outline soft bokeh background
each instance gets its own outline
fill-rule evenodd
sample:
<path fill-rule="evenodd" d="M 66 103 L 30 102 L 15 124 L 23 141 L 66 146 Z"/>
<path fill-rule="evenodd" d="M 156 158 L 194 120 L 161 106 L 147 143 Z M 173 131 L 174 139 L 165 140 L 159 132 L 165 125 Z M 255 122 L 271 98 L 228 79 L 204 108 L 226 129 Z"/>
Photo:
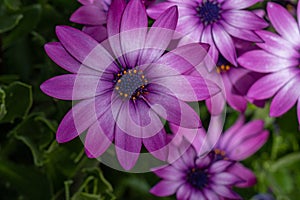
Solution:
<path fill-rule="evenodd" d="M 40 91 L 39 86 L 45 80 L 58 74 L 66 73 L 53 63 L 45 54 L 43 46 L 46 42 L 55 41 L 55 25 L 66 24 L 80 28 L 80 26 L 73 24 L 68 21 L 70 14 L 81 5 L 74 0 L 0 0 L 0 200 L 7 200 L 22 199 L 27 200 L 58 200 L 62 199 L 83 200 L 114 199 L 175 199 L 175 197 L 165 198 L 160 198 L 150 195 L 148 191 L 159 179 L 151 173 L 135 174 L 120 172 L 101 164 L 96 160 L 89 159 L 85 156 L 82 143 L 78 138 L 66 144 L 58 144 L 55 140 L 55 133 L 58 123 L 71 106 L 72 102 L 56 100 L 45 95 Z M 268 117 L 268 105 L 262 110 L 250 104 L 246 114 L 248 120 L 259 118 L 266 120 L 266 126 L 271 132 L 269 140 L 260 151 L 242 163 L 254 171 L 258 179 L 258 183 L 255 187 L 246 189 L 234 189 L 245 199 L 272 199 L 272 194 L 275 199 L 298 199 L 300 195 L 300 151 L 299 146 L 300 138 L 295 108 L 277 120 Z M 239 114 L 229 108 L 225 129 L 229 127 Z M 201 116 L 205 124 L 209 118 L 205 108 L 201 103 Z M 289 7 L 292 12 L 294 7 L 282 0 L 277 2 Z M 255 7 L 265 8 L 266 1 Z M 267 193 L 271 195 L 261 195 Z"/>

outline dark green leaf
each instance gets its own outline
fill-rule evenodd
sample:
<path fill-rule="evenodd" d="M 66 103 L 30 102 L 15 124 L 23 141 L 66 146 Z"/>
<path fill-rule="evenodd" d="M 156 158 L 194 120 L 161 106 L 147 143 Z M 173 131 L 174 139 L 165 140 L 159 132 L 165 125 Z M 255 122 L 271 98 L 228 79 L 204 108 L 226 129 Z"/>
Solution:
<path fill-rule="evenodd" d="M 10 30 L 14 28 L 18 25 L 20 21 L 23 17 L 23 15 L 21 14 L 15 14 L 17 15 L 13 15 L 1 16 L 0 19 L 0 34 Z"/>

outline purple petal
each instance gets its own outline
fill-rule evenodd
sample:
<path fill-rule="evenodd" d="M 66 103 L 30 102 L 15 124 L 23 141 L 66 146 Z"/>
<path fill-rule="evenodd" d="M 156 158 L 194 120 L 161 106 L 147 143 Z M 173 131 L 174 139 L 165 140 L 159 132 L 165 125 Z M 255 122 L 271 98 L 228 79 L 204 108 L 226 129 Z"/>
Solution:
<path fill-rule="evenodd" d="M 107 39 L 108 35 L 107 37 L 107 30 L 105 26 L 99 25 L 101 26 L 85 26 L 82 31 L 86 33 L 92 37 L 99 42 L 101 42 L 106 39 Z"/>
<path fill-rule="evenodd" d="M 273 73 L 267 75 L 261 78 L 256 82 L 252 85 L 248 92 L 247 96 L 251 98 L 260 100 L 261 99 L 266 99 L 271 97 L 283 86 L 290 80 L 298 74 L 300 73 L 299 69 L 290 68 L 286 68 L 288 69 L 283 70 Z"/>
<path fill-rule="evenodd" d="M 278 4 L 276 3 L 269 2 L 267 5 L 267 10 L 269 18 L 273 26 L 279 34 L 283 36 L 285 39 L 289 41 L 296 46 L 299 46 L 300 40 L 299 28 L 295 20 L 287 10 Z"/>
<path fill-rule="evenodd" d="M 130 1 L 127 5 L 123 13 L 121 21 L 121 26 L 120 28 L 121 32 L 120 36 L 121 42 L 121 46 L 128 66 L 133 67 L 136 65 L 139 54 L 141 49 L 143 49 L 146 37 L 147 32 L 148 22 L 146 11 L 144 5 L 139 1 Z"/>
<path fill-rule="evenodd" d="M 243 180 L 243 182 L 235 184 L 236 187 L 242 187 L 242 188 L 246 187 L 250 187 L 256 184 L 257 181 L 256 180 L 255 174 L 250 170 L 239 163 L 235 163 L 235 164 L 231 166 L 227 171 L 239 177 Z"/>
<path fill-rule="evenodd" d="M 64 100 L 77 100 L 84 99 L 96 96 L 100 94 L 105 90 L 113 88 L 113 84 L 108 82 L 99 80 L 99 77 L 96 76 L 84 75 L 66 74 L 64 75 L 56 76 L 44 82 L 40 87 L 43 92 L 52 97 Z M 101 85 L 101 88 L 100 88 L 96 86 Z"/>
<path fill-rule="evenodd" d="M 196 128 L 201 127 L 201 123 L 198 115 L 190 106 L 176 98 L 172 96 L 168 95 L 171 91 L 166 88 L 158 85 L 151 84 L 148 88 L 150 92 L 146 97 L 147 101 L 153 110 L 161 116 L 171 122 L 177 125 L 188 128 Z"/>
<path fill-rule="evenodd" d="M 294 106 L 298 99 L 300 95 L 300 91 L 298 87 L 298 86 L 300 82 L 300 78 L 298 74 L 296 77 L 291 80 L 283 87 L 282 87 L 273 99 L 271 103 L 270 110 L 270 116 L 277 117 L 282 115 L 288 111 L 292 106 Z"/>
<path fill-rule="evenodd" d="M 137 161 L 142 145 L 142 139 L 140 138 L 133 137 L 124 132 L 119 128 L 116 125 L 115 136 L 115 146 L 117 157 L 121 165 L 125 170 L 129 170 L 132 169 Z"/>
<path fill-rule="evenodd" d="M 85 100 L 80 102 L 74 106 L 73 107 L 64 117 L 60 123 L 56 134 L 56 140 L 60 143 L 68 142 L 76 137 L 84 131 L 88 129 L 97 119 L 98 117 L 96 116 L 95 107 L 95 103 L 93 99 L 91 100 Z"/>
<path fill-rule="evenodd" d="M 215 174 L 215 175 L 211 177 L 211 180 L 216 183 L 222 185 L 232 185 L 236 184 L 236 183 L 241 181 L 242 180 L 238 177 L 230 173 L 226 172 L 222 172 L 222 173 Z"/>
<path fill-rule="evenodd" d="M 200 42 L 204 27 L 203 24 L 200 24 L 196 25 L 194 29 L 190 33 L 186 34 L 183 35 L 183 36 L 179 34 L 181 38 L 179 42 L 178 41 L 178 46 L 181 46 L 186 45 L 191 43 Z"/>
<path fill-rule="evenodd" d="M 146 149 L 153 155 L 157 158 L 164 161 L 167 159 L 167 151 L 166 146 L 167 148 L 168 142 L 167 135 L 164 129 L 163 129 L 155 135 L 151 137 L 147 138 L 143 138 L 143 143 Z"/>
<path fill-rule="evenodd" d="M 278 35 L 269 31 L 261 30 L 255 32 L 261 37 L 264 42 L 262 43 L 257 43 L 258 46 L 263 49 L 269 52 L 270 53 L 283 58 L 292 58 L 290 57 L 296 58 L 298 57 L 299 59 L 299 53 L 293 48 L 292 44 L 284 39 Z"/>
<path fill-rule="evenodd" d="M 91 126 L 88 131 L 85 140 L 85 145 L 84 143 L 86 153 L 89 158 L 96 158 L 102 155 L 107 149 L 111 144 L 113 140 L 114 135 L 113 134 L 107 135 L 106 136 L 107 132 L 104 133 L 104 132 L 100 126 L 99 127 L 99 122 L 97 122 Z"/>
<path fill-rule="evenodd" d="M 98 7 L 94 5 L 84 5 L 77 9 L 72 15 L 70 19 L 71 22 L 73 22 L 86 25 L 101 25 L 106 23 L 106 13 L 103 11 Z"/>
<path fill-rule="evenodd" d="M 187 102 L 195 101 L 199 101 L 207 99 L 216 94 L 220 92 L 220 88 L 214 83 L 208 80 L 204 80 L 203 78 L 199 76 L 198 77 L 194 76 L 180 75 L 179 76 L 175 76 L 165 77 L 153 80 L 153 83 L 158 84 L 169 89 L 171 93 L 168 93 L 183 101 L 189 101 Z"/>
<path fill-rule="evenodd" d="M 189 199 L 190 200 L 206 200 L 204 195 L 203 195 L 202 191 L 195 188 L 192 188 L 191 193 Z"/>
<path fill-rule="evenodd" d="M 236 61 L 237 57 L 235 49 L 234 44 L 231 38 L 228 34 L 224 29 L 224 28 L 217 24 L 214 24 L 212 30 L 212 31 L 214 42 L 221 53 L 229 62 L 236 66 L 237 66 L 237 62 Z"/>
<path fill-rule="evenodd" d="M 167 166 L 161 167 L 159 169 L 155 169 L 153 172 L 158 176 L 163 179 L 171 180 L 175 182 L 177 181 L 184 180 L 184 179 L 186 175 L 185 173 L 175 168 L 171 165 Z"/>
<path fill-rule="evenodd" d="M 203 189 L 203 192 L 206 198 L 206 199 L 219 200 L 220 200 L 219 196 L 214 192 L 209 189 Z"/>
<path fill-rule="evenodd" d="M 189 199 L 192 189 L 192 187 L 187 183 L 183 184 L 182 184 L 177 191 L 176 196 L 176 197 L 178 200 L 181 199 L 179 200 Z"/>
<path fill-rule="evenodd" d="M 241 199 L 241 197 L 237 194 L 227 187 L 222 185 L 217 185 L 211 184 L 211 186 L 212 190 L 213 190 L 218 194 L 224 197 L 231 199 Z"/>
<path fill-rule="evenodd" d="M 157 196 L 163 197 L 164 196 L 168 196 L 174 194 L 176 194 L 175 193 L 179 186 L 183 184 L 183 181 L 172 181 L 162 180 L 151 189 L 150 192 L 151 193 Z"/>
<path fill-rule="evenodd" d="M 210 49 L 209 49 L 208 53 L 210 57 L 206 57 L 204 63 L 205 61 L 206 67 L 207 65 L 209 70 L 213 69 L 215 66 L 215 62 L 216 64 L 219 56 L 219 52 L 215 45 L 215 43 L 212 37 L 212 26 L 210 26 L 210 25 L 205 28 L 204 28 L 201 39 L 201 42 L 206 43 L 210 45 Z"/>
<path fill-rule="evenodd" d="M 243 160 L 254 154 L 257 151 L 264 145 L 268 138 L 269 134 L 269 132 L 268 131 L 264 131 L 260 133 L 249 137 L 238 145 L 228 153 L 230 158 L 238 161 L 241 160 Z"/>
<path fill-rule="evenodd" d="M 297 110 L 298 122 L 300 125 L 300 97 L 298 100 L 297 106 Z M 299 129 L 300 131 L 300 127 L 299 125 Z"/>
<path fill-rule="evenodd" d="M 163 66 L 168 66 L 182 74 L 186 72 L 190 71 L 195 68 L 198 64 L 202 62 L 204 58 L 207 54 L 209 47 L 207 44 L 196 43 L 193 43 L 182 46 L 181 46 L 167 53 L 160 58 L 157 62 L 157 63 L 162 65 Z"/>
<path fill-rule="evenodd" d="M 144 64 L 145 63 L 151 63 L 156 60 L 164 53 L 168 46 L 173 36 L 176 27 L 178 16 L 178 12 L 177 7 L 173 6 L 160 15 L 160 16 L 154 23 L 148 33 L 146 41 L 142 55 L 140 59 L 140 63 Z"/>
<path fill-rule="evenodd" d="M 113 0 L 110 6 L 107 17 L 107 28 L 108 36 L 110 37 L 114 35 L 119 34 L 122 15 L 124 10 L 126 6 L 126 4 L 125 0 Z"/>
<path fill-rule="evenodd" d="M 222 5 L 222 9 L 242 9 L 250 7 L 255 4 L 262 1 L 263 0 L 226 0 Z"/>
<path fill-rule="evenodd" d="M 87 67 L 86 67 L 80 63 L 69 54 L 61 44 L 62 43 L 56 42 L 50 42 L 45 45 L 45 47 L 44 47 L 47 54 L 55 63 L 64 69 L 72 73 L 78 73 L 79 71 L 83 73 L 90 74 L 92 75 L 97 74 L 97 71 L 95 71 Z"/>
<path fill-rule="evenodd" d="M 300 28 L 300 19 L 299 21 L 300 17 L 300 3 L 298 0 L 297 9 L 297 13 L 298 25 Z"/>
<path fill-rule="evenodd" d="M 224 95 L 224 93 L 222 92 L 219 93 L 213 96 L 205 102 L 207 107 L 209 111 L 212 115 L 218 115 L 223 111 L 226 101 Z"/>
<path fill-rule="evenodd" d="M 259 30 L 267 27 L 268 25 L 268 23 L 266 22 L 261 18 L 256 15 L 250 11 L 244 10 L 231 10 L 224 12 L 222 15 L 226 22 L 231 25 L 236 27 L 239 28 L 250 30 Z"/>
<path fill-rule="evenodd" d="M 231 35 L 237 38 L 238 38 L 249 41 L 258 42 L 262 42 L 262 40 L 254 31 L 238 28 L 235 27 L 230 25 L 224 21 L 221 23 L 225 30 Z"/>
<path fill-rule="evenodd" d="M 147 9 L 147 13 L 152 19 L 156 19 L 166 10 L 174 5 L 174 3 L 167 2 L 163 2 L 161 3 L 155 4 L 148 7 Z"/>
<path fill-rule="evenodd" d="M 220 160 L 221 161 L 214 162 L 211 166 L 209 170 L 209 173 L 216 174 L 218 174 L 225 171 L 228 168 L 233 165 L 233 162 L 232 161 Z"/>
<path fill-rule="evenodd" d="M 263 73 L 274 72 L 284 69 L 288 67 L 292 67 L 298 65 L 298 60 L 294 59 L 284 59 L 274 55 L 268 53 L 262 50 L 255 50 L 247 52 L 238 58 L 238 63 L 242 66 L 250 70 Z"/>

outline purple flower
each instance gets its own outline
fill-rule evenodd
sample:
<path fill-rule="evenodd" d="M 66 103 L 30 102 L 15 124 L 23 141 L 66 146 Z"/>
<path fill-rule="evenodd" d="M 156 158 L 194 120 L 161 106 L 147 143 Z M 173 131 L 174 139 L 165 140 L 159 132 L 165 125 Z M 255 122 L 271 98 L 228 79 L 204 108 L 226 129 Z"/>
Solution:
<path fill-rule="evenodd" d="M 113 141 L 117 156 L 122 167 L 128 170 L 132 168 L 138 159 L 143 144 L 150 153 L 163 160 L 165 156 L 154 154 L 168 144 L 167 136 L 160 118 L 161 117 L 179 126 L 194 128 L 202 127 L 198 114 L 184 101 L 197 101 L 209 98 L 211 94 L 219 92 L 218 88 L 212 83 L 206 81 L 200 76 L 183 75 L 186 71 L 193 70 L 194 66 L 201 62 L 207 53 L 208 45 L 196 43 L 183 46 L 164 54 L 165 50 L 172 38 L 177 21 L 177 7 L 172 7 L 165 11 L 154 23 L 148 31 L 148 21 L 144 5 L 138 0 L 132 0 L 126 5 L 125 0 L 113 0 L 109 10 L 107 24 L 108 40 L 100 44 L 91 37 L 76 29 L 64 26 L 57 27 L 56 32 L 60 42 L 48 43 L 45 47 L 47 53 L 52 60 L 71 73 L 55 77 L 48 80 L 41 85 L 41 89 L 48 95 L 59 99 L 79 101 L 64 117 L 58 128 L 56 138 L 59 143 L 70 141 L 86 130 L 85 147 L 87 155 L 93 158 L 102 155 Z"/>
<path fill-rule="evenodd" d="M 191 143 L 200 155 L 206 153 L 209 151 L 215 161 L 222 160 L 241 161 L 251 156 L 263 146 L 268 139 L 269 133 L 267 130 L 264 130 L 264 122 L 261 120 L 254 120 L 245 124 L 245 119 L 242 114 L 235 123 L 219 137 L 217 141 L 207 138 L 204 129 L 195 130 L 181 127 L 171 124 L 170 127 L 172 131 L 176 136 L 178 145 L 184 138 Z M 243 180 L 243 182 L 236 185 L 236 186 L 241 187 L 247 187 L 252 186 L 256 183 L 256 179 L 254 174 L 250 170 L 246 168 L 240 163 L 237 163 L 228 170 L 233 174 Z"/>
<path fill-rule="evenodd" d="M 107 14 L 112 1 L 113 0 L 77 0 L 83 5 L 75 11 L 72 15 L 70 19 L 72 22 L 84 25 L 83 29 L 82 31 L 88 34 L 98 41 L 101 42 L 106 39 L 107 39 L 107 32 L 106 28 L 107 18 Z M 148 6 L 154 2 L 154 0 L 142 0 L 142 3 L 146 6 Z"/>
<path fill-rule="evenodd" d="M 200 157 L 191 145 L 180 158 L 174 162 L 166 166 L 158 168 L 153 170 L 156 175 L 163 179 L 150 190 L 151 193 L 157 196 L 167 196 L 175 194 L 178 200 L 188 200 L 211 199 L 215 200 L 224 198 L 233 199 L 241 199 L 239 195 L 232 191 L 232 187 L 239 183 L 243 182 L 240 178 L 231 173 L 229 170 L 235 163 L 233 161 L 223 160 L 215 161 L 213 157 L 210 154 Z"/>
<path fill-rule="evenodd" d="M 299 101 L 300 95 L 300 91 L 298 87 L 300 83 L 300 71 L 299 66 L 300 62 L 299 57 L 300 44 L 299 21 L 298 24 L 292 15 L 288 11 L 278 4 L 269 2 L 267 8 L 268 16 L 274 28 L 281 35 L 267 31 L 262 30 L 256 32 L 265 42 L 256 44 L 262 49 L 248 52 L 239 57 L 238 62 L 244 67 L 250 70 L 263 73 L 269 73 L 257 81 L 250 89 L 248 93 L 249 97 L 257 100 L 268 99 L 274 96 L 270 108 L 270 116 L 275 117 L 281 116 L 289 110 L 298 102 L 297 112 L 298 110 L 298 120 L 300 124 L 300 105 Z M 297 15 L 299 20 L 300 14 L 300 3 L 298 3 Z"/>
<path fill-rule="evenodd" d="M 162 11 L 174 5 L 178 5 L 179 15 L 178 25 L 176 31 L 184 35 L 179 44 L 184 44 L 192 39 L 194 41 L 199 41 L 210 44 L 211 46 L 209 53 L 215 63 L 217 62 L 219 53 L 231 63 L 236 66 L 237 66 L 235 45 L 234 47 L 233 37 L 254 42 L 261 42 L 261 39 L 253 32 L 256 30 L 260 30 L 267 27 L 267 23 L 253 12 L 245 10 L 244 9 L 253 5 L 261 0 L 213 0 L 168 0 L 168 1 L 149 7 L 147 11 L 150 17 L 157 18 Z"/>

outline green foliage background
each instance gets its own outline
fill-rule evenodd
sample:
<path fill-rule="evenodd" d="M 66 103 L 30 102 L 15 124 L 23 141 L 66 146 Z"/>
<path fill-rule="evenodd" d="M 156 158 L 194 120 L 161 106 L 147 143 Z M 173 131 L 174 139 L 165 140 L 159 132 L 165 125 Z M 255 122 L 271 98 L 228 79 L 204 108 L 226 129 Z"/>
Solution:
<path fill-rule="evenodd" d="M 132 174 L 116 171 L 100 164 L 97 160 L 88 159 L 84 154 L 83 145 L 79 139 L 63 144 L 58 144 L 55 140 L 55 134 L 58 123 L 71 106 L 71 102 L 59 101 L 46 96 L 40 91 L 39 86 L 45 80 L 55 75 L 65 73 L 46 56 L 43 46 L 46 42 L 55 41 L 55 26 L 61 24 L 76 26 L 68 21 L 70 15 L 80 5 L 74 0 L 0 0 L 0 199 L 5 200 L 22 199 L 27 200 L 57 200 L 64 199 L 68 200 L 129 199 L 175 199 L 175 197 L 165 198 L 157 198 L 148 193 L 149 189 L 160 180 L 151 173 L 141 174 Z M 270 131 L 270 138 L 266 145 L 257 153 L 243 163 L 254 171 L 258 179 L 258 184 L 252 188 L 235 190 L 246 199 L 250 199 L 255 195 L 261 193 L 270 193 L 277 199 L 285 200 L 296 199 L 300 196 L 300 157 L 298 125 L 295 108 L 277 120 L 268 117 L 268 106 L 262 110 L 250 104 L 246 114 L 249 120 L 258 118 L 266 120 L 266 126 Z M 229 108 L 226 127 L 230 126 L 237 117 L 237 113 Z M 209 117 L 203 106 L 201 115 L 204 120 Z M 259 5 L 265 8 L 266 1 Z"/>

